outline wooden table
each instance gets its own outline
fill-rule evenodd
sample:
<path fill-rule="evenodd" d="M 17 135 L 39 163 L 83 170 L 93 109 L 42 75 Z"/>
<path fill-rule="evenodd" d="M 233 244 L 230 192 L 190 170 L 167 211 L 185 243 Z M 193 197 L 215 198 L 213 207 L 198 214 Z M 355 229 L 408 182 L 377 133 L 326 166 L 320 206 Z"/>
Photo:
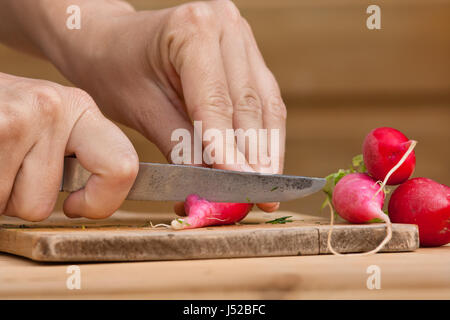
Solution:
<path fill-rule="evenodd" d="M 0 299 L 26 298 L 31 299 L 188 299 L 438 299 L 450 299 L 450 246 L 435 248 L 423 248 L 411 253 L 386 253 L 365 257 L 310 256 L 174 261 L 117 263 L 94 263 L 78 264 L 81 271 L 81 290 L 68 290 L 66 286 L 68 264 L 44 264 L 7 254 L 0 254 Z M 367 268 L 372 265 L 379 266 L 381 273 L 381 289 L 368 290 L 366 283 L 368 278 Z"/>

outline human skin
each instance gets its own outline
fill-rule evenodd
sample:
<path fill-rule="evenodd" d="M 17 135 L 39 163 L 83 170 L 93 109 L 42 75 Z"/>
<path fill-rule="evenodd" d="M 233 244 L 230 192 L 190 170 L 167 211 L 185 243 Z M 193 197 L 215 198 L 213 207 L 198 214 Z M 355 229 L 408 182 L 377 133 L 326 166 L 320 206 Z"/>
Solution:
<path fill-rule="evenodd" d="M 70 194 L 64 202 L 64 213 L 70 217 L 84 217 L 93 219 L 106 218 L 116 211 L 127 195 L 136 177 L 138 169 L 138 157 L 130 141 L 116 125 L 104 117 L 91 97 L 80 89 L 62 86 L 48 81 L 23 78 L 0 73 L 0 165 L 2 172 L 0 179 L 0 214 L 17 217 L 29 221 L 40 221 L 46 219 L 52 212 L 58 195 L 62 177 L 64 156 L 75 155 L 84 167 L 93 173 L 84 188 Z"/>
<path fill-rule="evenodd" d="M 46 58 L 53 62 L 68 79 L 91 95 L 105 115 L 140 132 L 157 146 L 170 162 L 171 149 L 177 142 L 171 142 L 171 134 L 175 129 L 184 128 L 193 134 L 192 121 L 202 121 L 204 131 L 211 128 L 219 129 L 223 133 L 228 129 L 280 129 L 278 168 L 266 167 L 259 164 L 213 164 L 213 168 L 278 173 L 283 171 L 286 111 L 276 80 L 265 64 L 249 26 L 232 1 L 222 0 L 189 3 L 168 9 L 136 12 L 127 2 L 115 0 L 4 0 L 0 5 L 1 37 L 6 43 Z M 81 9 L 81 30 L 66 29 L 67 9 L 71 5 L 78 5 Z M 244 153 L 247 160 L 250 156 L 247 150 L 240 150 L 235 143 L 222 145 L 225 152 Z M 259 204 L 264 211 L 275 211 L 278 207 L 278 203 Z M 182 207 L 179 203 L 174 210 L 182 214 Z M 270 155 L 270 142 L 267 147 Z"/>

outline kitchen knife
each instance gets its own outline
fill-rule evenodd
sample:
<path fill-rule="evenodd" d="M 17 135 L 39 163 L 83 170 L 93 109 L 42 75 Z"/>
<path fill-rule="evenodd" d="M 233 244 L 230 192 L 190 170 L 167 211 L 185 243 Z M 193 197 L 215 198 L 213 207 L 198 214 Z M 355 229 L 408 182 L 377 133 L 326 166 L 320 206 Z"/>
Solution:
<path fill-rule="evenodd" d="M 182 201 L 190 194 L 196 194 L 210 201 L 220 202 L 255 203 L 288 201 L 309 195 L 322 189 L 325 184 L 326 179 L 297 176 L 232 171 L 182 165 L 151 163 L 141 162 L 136 180 L 127 197 L 128 200 Z M 84 169 L 75 157 L 65 157 L 64 170 L 61 191 L 72 192 L 84 187 L 91 173 Z"/>

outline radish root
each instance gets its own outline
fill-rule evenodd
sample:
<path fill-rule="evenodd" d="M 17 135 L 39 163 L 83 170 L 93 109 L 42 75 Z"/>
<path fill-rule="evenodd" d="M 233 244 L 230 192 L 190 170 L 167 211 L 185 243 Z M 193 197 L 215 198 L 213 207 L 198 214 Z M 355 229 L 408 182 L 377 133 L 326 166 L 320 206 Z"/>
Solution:
<path fill-rule="evenodd" d="M 411 142 L 411 144 L 403 156 L 399 161 L 387 174 L 385 178 L 381 184 L 379 190 L 373 195 L 372 199 L 374 199 L 378 194 L 381 190 L 383 190 L 386 184 L 390 177 L 406 160 L 410 154 L 411 154 L 417 143 L 418 142 L 414 140 L 410 140 Z"/>
<path fill-rule="evenodd" d="M 370 251 L 362 253 L 342 254 L 334 250 L 331 244 L 331 239 L 334 223 L 334 211 L 333 207 L 327 198 L 326 202 L 330 209 L 331 218 L 330 225 L 330 229 L 328 233 L 327 243 L 327 247 L 329 251 L 335 255 L 342 256 L 365 256 L 374 254 L 378 252 L 391 240 L 392 236 L 392 224 L 387 214 L 383 218 L 386 224 L 386 236 L 382 242 L 374 249 Z"/>
<path fill-rule="evenodd" d="M 166 224 L 160 223 L 162 224 L 159 224 L 153 225 L 151 221 L 149 221 L 150 227 L 153 228 L 163 227 L 166 228 L 171 228 L 171 226 Z"/>

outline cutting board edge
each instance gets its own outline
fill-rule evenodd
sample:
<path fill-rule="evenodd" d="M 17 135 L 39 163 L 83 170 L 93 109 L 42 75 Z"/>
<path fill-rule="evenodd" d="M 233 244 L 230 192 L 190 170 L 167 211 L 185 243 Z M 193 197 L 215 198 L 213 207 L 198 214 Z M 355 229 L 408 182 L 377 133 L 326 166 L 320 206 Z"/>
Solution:
<path fill-rule="evenodd" d="M 80 262 L 143 261 L 183 260 L 192 259 L 242 258 L 249 257 L 285 256 L 302 255 L 319 255 L 318 232 L 317 228 L 310 226 L 303 227 L 283 229 L 284 233 L 279 233 L 279 228 L 262 229 L 256 230 L 252 229 L 240 230 L 240 239 L 233 238 L 235 231 L 209 232 L 207 236 L 195 239 L 192 234 L 180 233 L 176 236 L 168 237 L 162 233 L 152 234 L 142 234 L 130 238 L 126 235 L 111 235 L 110 239 L 105 239 L 103 235 L 98 237 L 94 236 L 84 237 L 80 234 L 78 239 L 72 235 L 71 240 L 65 239 L 68 235 L 50 234 L 35 240 L 31 254 L 25 254 L 17 252 L 12 252 L 40 262 Z M 131 258 L 120 257 L 109 252 L 126 241 L 131 248 L 137 245 L 147 244 L 141 240 L 146 239 L 150 241 L 147 245 L 153 246 L 153 251 L 145 249 Z M 239 241 L 250 241 L 254 248 L 265 246 L 269 247 L 253 254 L 246 253 L 239 250 Z M 183 256 L 178 253 L 179 244 L 190 243 L 191 253 Z M 284 241 L 295 241 L 296 247 L 281 248 L 275 249 L 270 245 L 282 243 Z M 91 255 L 85 253 L 91 251 L 85 250 L 84 245 L 97 247 L 105 253 L 101 256 L 97 254 Z M 218 242 L 222 245 L 207 253 L 202 252 L 202 248 L 206 247 L 211 240 Z M 77 248 L 75 253 L 67 253 L 67 247 Z M 161 252 L 172 246 L 171 253 Z M 298 243 L 307 243 L 303 248 L 298 248 Z M 272 234 L 272 237 L 265 239 L 266 234 Z M 175 237 L 178 244 L 174 244 Z M 76 245 L 71 245 L 73 240 Z M 107 245 L 102 247 L 102 242 Z"/>
<path fill-rule="evenodd" d="M 0 250 L 25 257 L 40 262 L 101 262 L 124 261 L 152 261 L 198 259 L 240 258 L 255 257 L 309 255 L 327 254 L 326 238 L 330 225 L 309 225 L 305 226 L 295 226 L 287 228 L 273 226 L 264 229 L 202 230 L 202 237 L 196 240 L 191 231 L 181 231 L 150 233 L 140 233 L 129 238 L 130 232 L 125 232 L 121 235 L 105 233 L 99 234 L 90 234 L 87 238 L 84 232 L 57 234 L 29 229 L 0 229 L 0 239 L 4 238 L 6 234 L 12 239 L 28 243 L 29 251 L 26 245 L 20 245 L 17 250 L 6 249 L 0 245 Z M 393 241 L 402 242 L 405 238 L 396 240 L 400 231 L 407 234 L 405 245 L 391 249 L 387 246 L 380 252 L 404 252 L 413 251 L 418 248 L 418 230 L 416 225 L 393 224 Z M 347 237 L 358 230 L 365 232 L 377 230 L 376 240 L 369 244 L 373 246 L 382 241 L 385 230 L 384 224 L 375 224 L 370 226 L 348 225 L 336 225 L 333 233 L 336 237 L 341 233 Z M 267 249 L 251 253 L 238 250 L 240 243 L 232 240 L 236 233 L 241 234 L 241 241 L 250 241 L 256 251 L 258 246 L 269 245 Z M 109 253 L 122 245 L 134 248 L 143 244 L 148 245 L 141 252 L 137 251 L 127 256 Z M 173 241 L 174 236 L 179 244 L 195 242 L 189 254 L 180 254 L 178 247 Z M 337 250 L 344 253 L 370 251 L 371 247 L 348 248 L 336 246 Z M 286 241 L 296 241 L 285 248 L 269 247 L 275 238 L 275 243 Z M 67 248 L 71 248 L 71 240 L 76 242 L 79 238 L 78 252 L 67 253 Z M 219 247 L 208 247 L 210 240 L 220 243 Z M 100 250 L 94 254 L 83 245 Z M 210 252 L 206 253 L 200 249 L 206 246 Z M 171 254 L 164 252 L 167 247 L 172 249 Z M 308 244 L 299 249 L 298 243 L 306 243 Z M 298 237 L 307 237 L 301 242 Z M 102 249 L 105 254 L 98 254 Z M 271 235 L 266 239 L 263 235 Z M 155 243 L 159 246 L 155 251 Z"/>
<path fill-rule="evenodd" d="M 342 225 L 333 226 L 333 230 L 331 244 L 334 249 L 341 253 L 353 253 L 370 251 L 376 247 L 384 238 L 386 234 L 386 227 L 385 223 L 374 223 L 376 224 L 364 225 L 354 225 L 357 226 L 370 226 L 372 239 L 369 239 L 365 248 L 358 249 L 352 248 L 352 242 Z M 418 225 L 393 223 L 392 226 L 392 239 L 378 252 L 411 252 L 416 250 L 420 247 Z M 320 254 L 331 254 L 327 246 L 328 233 L 330 229 L 329 225 L 318 226 L 319 232 L 319 246 Z M 346 238 L 346 241 L 342 241 L 337 246 L 336 239 L 340 236 Z M 360 228 L 361 232 L 366 232 L 370 228 Z"/>

